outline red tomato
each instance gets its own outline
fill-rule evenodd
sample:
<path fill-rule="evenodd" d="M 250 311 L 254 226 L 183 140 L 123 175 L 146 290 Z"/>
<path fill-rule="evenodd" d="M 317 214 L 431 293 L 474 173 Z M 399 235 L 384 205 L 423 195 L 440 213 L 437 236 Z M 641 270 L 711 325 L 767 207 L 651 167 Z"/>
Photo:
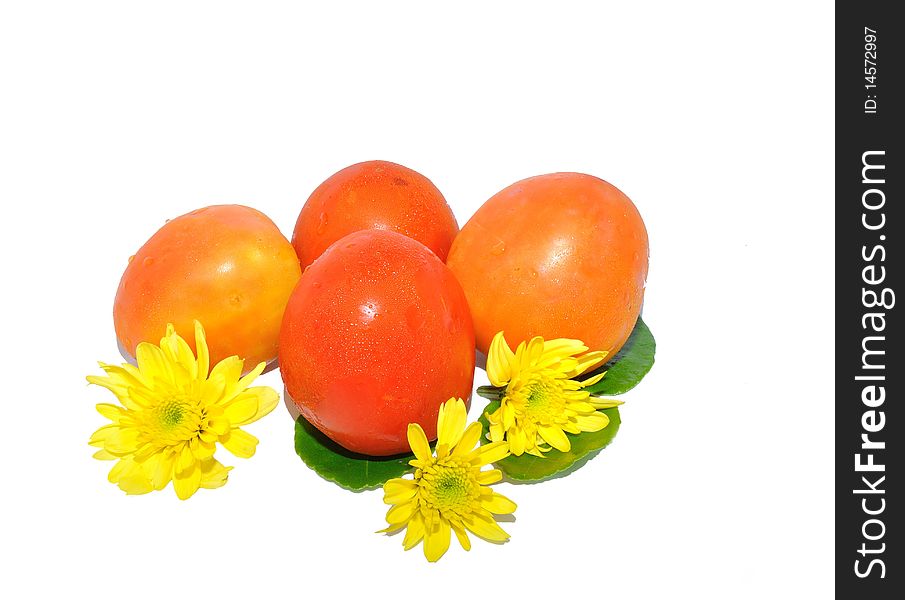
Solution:
<path fill-rule="evenodd" d="M 292 240 L 303 269 L 315 260 L 332 244 L 349 233 L 366 229 L 384 229 L 398 232 L 419 241 L 445 261 L 450 247 L 458 231 L 458 225 L 453 214 L 441 193 L 430 180 L 414 170 L 387 161 L 370 161 L 353 165 L 341 170 L 322 183 L 311 195 L 302 209 L 296 224 Z"/>
<path fill-rule="evenodd" d="M 512 345 L 539 335 L 547 339 L 563 337 L 580 339 L 593 350 L 604 350 L 614 355 L 629 337 L 641 309 L 648 268 L 648 236 L 640 215 L 631 200 L 614 186 L 593 176 L 576 173 L 558 173 L 529 178 L 507 187 L 488 200 L 463 227 L 450 252 L 448 263 L 465 290 L 473 317 L 478 348 L 486 353 L 493 335 L 502 330 Z"/>
<path fill-rule="evenodd" d="M 374 230 L 352 233 L 333 245 L 305 271 L 287 305 L 279 340 L 280 370 L 288 393 L 304 417 L 326 435 L 350 451 L 368 455 L 386 456 L 410 451 L 405 432 L 409 423 L 419 423 L 430 439 L 436 438 L 436 421 L 440 404 L 454 396 L 470 400 L 475 365 L 474 334 L 465 296 L 450 270 L 422 244 L 394 232 Z"/>
<path fill-rule="evenodd" d="M 145 243 L 130 261 L 121 279 L 114 303 L 114 323 L 118 340 L 133 357 L 137 344 L 143 341 L 158 343 L 165 333 L 167 323 L 173 323 L 177 332 L 194 348 L 193 320 L 198 319 L 205 328 L 212 365 L 233 354 L 246 360 L 246 369 L 276 357 L 278 332 L 286 302 L 300 275 L 300 268 L 291 245 L 267 216 L 252 208 L 235 205 L 221 205 L 203 208 L 170 220 Z"/>

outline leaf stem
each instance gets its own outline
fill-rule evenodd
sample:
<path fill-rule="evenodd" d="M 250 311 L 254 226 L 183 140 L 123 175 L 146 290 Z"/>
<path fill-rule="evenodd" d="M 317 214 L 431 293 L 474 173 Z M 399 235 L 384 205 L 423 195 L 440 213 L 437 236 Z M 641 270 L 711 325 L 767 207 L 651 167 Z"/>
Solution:
<path fill-rule="evenodd" d="M 506 389 L 505 387 L 484 386 L 479 386 L 475 392 L 482 397 L 492 401 L 497 401 L 501 399 L 505 393 Z"/>

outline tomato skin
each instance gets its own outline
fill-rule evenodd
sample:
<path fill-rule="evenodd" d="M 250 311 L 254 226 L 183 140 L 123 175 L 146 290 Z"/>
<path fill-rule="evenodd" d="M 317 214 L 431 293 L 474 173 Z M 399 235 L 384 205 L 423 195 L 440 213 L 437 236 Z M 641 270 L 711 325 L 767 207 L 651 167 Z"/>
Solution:
<path fill-rule="evenodd" d="M 350 451 L 373 456 L 386 456 L 410 451 L 405 432 L 409 423 L 420 423 L 430 440 L 436 438 L 436 421 L 440 404 L 454 396 L 470 400 L 475 365 L 474 334 L 465 296 L 451 271 L 422 244 L 394 232 L 367 229 L 342 238 L 306 269 L 288 303 L 280 335 L 280 369 L 286 389 L 304 417 L 326 435 Z"/>
<path fill-rule="evenodd" d="M 205 328 L 212 366 L 224 358 L 235 355 L 245 359 L 246 371 L 263 361 L 276 359 L 278 334 L 284 308 L 301 272 L 292 246 L 268 217 L 255 209 L 238 205 L 218 205 L 199 209 L 170 220 L 144 244 L 130 261 L 120 281 L 114 304 L 114 323 L 119 343 L 134 356 L 137 343 L 144 341 L 159 343 L 168 323 L 173 323 L 178 333 L 194 348 L 193 320 L 198 319 Z"/>
<path fill-rule="evenodd" d="M 411 169 L 388 161 L 368 161 L 344 168 L 327 179 L 311 194 L 301 211 L 294 230 L 292 241 L 303 269 L 321 255 L 330 245 L 350 233 L 365 229 L 382 229 L 395 231 L 419 241 L 433 251 L 443 262 L 458 231 L 456 219 L 441 193 L 428 178 Z"/>
<path fill-rule="evenodd" d="M 466 292 L 474 322 L 478 349 L 486 353 L 493 335 L 502 330 L 512 345 L 539 335 L 547 339 L 563 337 L 580 339 L 593 350 L 606 350 L 613 356 L 628 338 L 640 313 L 648 267 L 648 237 L 642 218 L 629 198 L 612 185 L 596 177 L 578 173 L 557 173 L 528 178 L 509 186 L 489 199 L 464 226 L 451 248 L 448 263 Z"/>

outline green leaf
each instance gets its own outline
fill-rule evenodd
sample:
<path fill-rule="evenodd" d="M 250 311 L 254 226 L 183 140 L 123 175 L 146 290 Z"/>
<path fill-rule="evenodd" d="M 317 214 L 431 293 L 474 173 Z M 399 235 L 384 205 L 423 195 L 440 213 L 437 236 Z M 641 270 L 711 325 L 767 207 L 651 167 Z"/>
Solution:
<path fill-rule="evenodd" d="M 600 368 L 581 376 L 582 380 L 602 371 L 606 371 L 606 375 L 597 383 L 584 389 L 597 396 L 611 396 L 625 393 L 637 385 L 650 370 L 654 363 L 656 344 L 651 331 L 639 317 L 630 336 L 620 351 L 613 358 Z"/>
<path fill-rule="evenodd" d="M 401 476 L 412 468 L 407 462 L 415 457 L 412 453 L 390 457 L 372 457 L 351 452 L 332 441 L 302 417 L 296 420 L 295 433 L 295 447 L 297 453 L 307 466 L 324 478 L 352 491 L 359 491 L 379 488 L 390 479 Z"/>
<path fill-rule="evenodd" d="M 544 459 L 527 454 L 519 456 L 510 456 L 494 464 L 510 479 L 517 482 L 537 482 L 570 473 L 583 465 L 611 442 L 618 431 L 621 422 L 618 407 L 602 410 L 610 419 L 610 424 L 599 432 L 584 432 L 577 435 L 567 434 L 571 444 L 570 452 L 560 452 L 554 449 L 546 453 Z M 486 436 L 489 430 L 487 415 L 497 410 L 500 405 L 500 401 L 491 401 L 479 418 L 483 429 L 482 444 L 490 443 Z"/>

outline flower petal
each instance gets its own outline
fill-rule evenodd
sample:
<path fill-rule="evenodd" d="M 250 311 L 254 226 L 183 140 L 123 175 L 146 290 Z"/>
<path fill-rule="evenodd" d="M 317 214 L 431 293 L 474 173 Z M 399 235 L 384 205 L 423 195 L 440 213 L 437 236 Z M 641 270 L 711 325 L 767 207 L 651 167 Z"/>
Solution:
<path fill-rule="evenodd" d="M 599 412 L 595 412 L 590 415 L 580 415 L 575 418 L 578 426 L 585 432 L 594 432 L 599 431 L 607 427 L 610 421 L 608 416 L 606 414 Z"/>
<path fill-rule="evenodd" d="M 117 483 L 118 487 L 128 495 L 142 495 L 154 491 L 148 479 L 140 469 L 135 469 L 125 476 L 120 477 Z"/>
<path fill-rule="evenodd" d="M 207 489 L 214 489 L 225 485 L 228 479 L 228 474 L 232 467 L 226 467 L 220 463 L 215 459 L 211 458 L 201 462 L 201 478 L 200 487 Z"/>
<path fill-rule="evenodd" d="M 131 427 L 127 428 L 117 427 L 107 434 L 104 443 L 104 449 L 116 455 L 123 455 L 132 453 L 136 451 L 138 447 L 138 431 Z"/>
<path fill-rule="evenodd" d="M 552 425 L 544 425 L 538 424 L 538 434 L 549 444 L 554 448 L 562 452 L 568 452 L 571 447 L 570 441 L 565 433 L 558 426 Z"/>
<path fill-rule="evenodd" d="M 542 368 L 547 368 L 552 367 L 567 358 L 587 351 L 588 347 L 583 344 L 580 340 L 565 338 L 558 338 L 544 343 L 542 355 L 537 362 L 537 367 Z"/>
<path fill-rule="evenodd" d="M 464 528 L 462 526 L 451 523 L 451 527 L 457 538 L 461 546 L 465 551 L 469 551 L 471 548 L 471 543 Z"/>
<path fill-rule="evenodd" d="M 515 424 L 515 410 L 512 403 L 508 397 L 504 396 L 501 401 L 501 422 L 504 430 L 510 430 Z"/>
<path fill-rule="evenodd" d="M 123 409 L 121 407 L 111 404 L 101 403 L 96 405 L 96 409 L 101 415 L 115 423 L 119 422 L 124 413 Z"/>
<path fill-rule="evenodd" d="M 481 499 L 481 506 L 490 512 L 496 514 L 511 514 L 516 510 L 517 506 L 516 504 L 506 497 L 494 491 L 490 497 Z"/>
<path fill-rule="evenodd" d="M 242 393 L 224 405 L 224 416 L 232 425 L 240 425 L 244 424 L 256 414 L 258 409 L 258 397 L 254 394 Z"/>
<path fill-rule="evenodd" d="M 164 353 L 166 357 L 172 364 L 180 366 L 184 371 L 187 378 L 196 379 L 198 369 L 194 354 L 186 341 L 176 333 L 172 324 L 168 324 L 167 334 L 161 341 L 161 349 Z"/>
<path fill-rule="evenodd" d="M 175 475 L 179 476 L 182 472 L 190 470 L 194 466 L 196 459 L 188 444 L 184 444 L 180 450 L 178 450 L 178 456 L 176 457 L 175 468 Z"/>
<path fill-rule="evenodd" d="M 438 446 L 445 444 L 452 448 L 461 439 L 465 426 L 467 418 L 467 410 L 464 403 L 461 399 L 451 398 L 440 406 L 438 418 Z"/>
<path fill-rule="evenodd" d="M 208 378 L 209 367 L 209 350 L 207 345 L 205 333 L 202 324 L 195 319 L 194 324 L 195 344 L 197 356 L 197 379 L 202 381 Z"/>
<path fill-rule="evenodd" d="M 491 385 L 498 387 L 504 386 L 510 381 L 512 374 L 511 366 L 514 359 L 514 354 L 505 340 L 504 333 L 501 331 L 494 336 L 489 348 L 487 358 L 486 371 Z"/>
<path fill-rule="evenodd" d="M 384 502 L 387 504 L 401 504 L 410 500 L 417 494 L 418 486 L 413 479 L 394 478 L 386 482 L 383 487 L 384 491 Z"/>
<path fill-rule="evenodd" d="M 172 451 L 165 451 L 160 453 L 159 457 L 156 462 L 151 471 L 151 483 L 155 490 L 163 490 L 172 479 L 177 457 L 177 453 Z"/>
<path fill-rule="evenodd" d="M 426 435 L 420 425 L 416 423 L 410 423 L 407 429 L 407 436 L 409 444 L 416 458 L 421 461 L 428 461 L 432 458 L 432 454 L 430 448 Z"/>
<path fill-rule="evenodd" d="M 153 406 L 157 401 L 159 394 L 149 388 L 143 387 L 130 387 L 127 391 L 129 400 L 134 408 L 134 410 L 143 410 Z M 157 380 L 158 384 L 161 380 Z"/>
<path fill-rule="evenodd" d="M 164 382 L 175 383 L 172 366 L 163 352 L 159 347 L 147 342 L 142 342 L 138 344 L 136 351 L 136 358 L 140 372 L 146 381 L 154 381 L 154 379 L 159 379 Z"/>
<path fill-rule="evenodd" d="M 200 383 L 200 393 L 203 403 L 209 407 L 219 406 L 218 402 L 227 397 L 226 392 L 227 384 L 226 380 L 222 374 L 213 375 L 207 380 Z"/>
<path fill-rule="evenodd" d="M 459 441 L 452 453 L 452 456 L 466 456 L 473 450 L 480 440 L 482 429 L 482 425 L 478 422 L 474 422 L 466 428 Z"/>
<path fill-rule="evenodd" d="M 200 463 L 193 463 L 192 467 L 187 470 L 183 470 L 181 473 L 177 471 L 173 483 L 174 488 L 178 498 L 181 500 L 185 500 L 191 497 L 200 487 L 202 476 L 202 472 Z"/>
<path fill-rule="evenodd" d="M 216 444 L 212 442 L 206 442 L 198 437 L 190 439 L 189 446 L 196 460 L 203 461 L 212 457 L 216 450 Z"/>
<path fill-rule="evenodd" d="M 591 396 L 587 401 L 598 410 L 603 409 L 612 408 L 624 404 L 624 401 L 614 399 L 610 398 L 604 398 Z"/>
<path fill-rule="evenodd" d="M 570 379 L 578 376 L 590 369 L 602 363 L 607 356 L 607 352 L 603 351 L 591 351 L 581 356 L 577 357 L 578 363 L 573 369 L 565 373 L 565 376 Z"/>
<path fill-rule="evenodd" d="M 120 367 L 100 362 L 99 366 L 109 375 L 105 377 L 90 375 L 85 378 L 89 383 L 106 388 L 114 394 L 124 407 L 131 409 L 141 408 L 130 399 L 129 390 L 133 387 L 146 387 L 143 379 L 137 369 L 131 365 L 125 364 Z"/>
<path fill-rule="evenodd" d="M 147 493 L 153 490 L 149 480 L 143 468 L 128 457 L 120 460 L 111 470 L 108 475 L 108 479 L 111 483 L 115 483 L 120 489 L 130 495 L 138 495 Z"/>
<path fill-rule="evenodd" d="M 279 404 L 279 394 L 273 388 L 265 386 L 257 386 L 246 389 L 242 394 L 252 394 L 258 397 L 258 408 L 255 414 L 251 418 L 244 422 L 237 424 L 243 425 L 254 422 L 270 413 Z"/>
<path fill-rule="evenodd" d="M 484 485 L 489 485 L 498 482 L 502 480 L 502 472 L 497 469 L 489 469 L 491 470 L 482 471 L 478 474 L 476 479 L 479 484 Z"/>
<path fill-rule="evenodd" d="M 254 436 L 238 428 L 233 428 L 225 436 L 221 436 L 219 441 L 226 449 L 239 458 L 249 458 L 255 454 L 258 439 Z"/>
<path fill-rule="evenodd" d="M 206 431 L 210 431 L 217 434 L 219 436 L 223 436 L 228 434 L 232 425 L 228 419 L 221 417 L 213 417 L 208 419 L 207 424 Z"/>
<path fill-rule="evenodd" d="M 416 512 L 408 522 L 405 535 L 403 541 L 404 550 L 409 550 L 419 543 L 424 538 L 425 532 L 425 527 L 423 517 L 420 512 Z"/>
<path fill-rule="evenodd" d="M 101 427 L 94 432 L 89 439 L 88 445 L 99 447 L 103 447 L 106 439 L 115 431 L 119 430 L 119 426 L 115 424 L 109 424 Z"/>
<path fill-rule="evenodd" d="M 582 388 L 587 387 L 593 385 L 597 383 L 606 375 L 607 371 L 603 371 L 599 373 L 580 382 L 580 387 Z"/>
<path fill-rule="evenodd" d="M 576 422 L 568 421 L 565 423 L 558 424 L 564 432 L 577 435 L 581 433 L 582 429 L 578 425 Z"/>
<path fill-rule="evenodd" d="M 415 513 L 417 506 L 417 502 L 408 502 L 391 507 L 386 514 L 386 521 L 391 525 L 397 525 L 407 523 Z"/>
<path fill-rule="evenodd" d="M 520 361 L 520 368 L 524 370 L 537 364 L 543 354 L 544 348 L 544 342 L 543 338 L 539 336 L 535 336 L 526 345 Z"/>
<path fill-rule="evenodd" d="M 101 362 L 98 362 L 99 366 L 103 369 L 110 379 L 116 383 L 128 387 L 147 387 L 147 382 L 136 365 L 127 363 L 123 363 L 118 366 Z"/>
<path fill-rule="evenodd" d="M 122 402 L 126 399 L 128 399 L 128 387 L 114 381 L 110 378 L 96 375 L 89 375 L 85 377 L 89 383 L 103 387 L 110 391 Z"/>
<path fill-rule="evenodd" d="M 424 542 L 424 554 L 428 561 L 433 562 L 438 561 L 449 548 L 451 536 L 450 525 L 443 517 L 435 521 L 431 530 L 426 531 Z"/>
<path fill-rule="evenodd" d="M 404 523 L 400 524 L 390 525 L 383 529 L 376 531 L 376 533 L 392 534 L 406 528 L 407 524 Z"/>
<path fill-rule="evenodd" d="M 226 388 L 223 395 L 225 399 L 231 399 L 238 390 L 236 389 L 243 369 L 244 361 L 237 356 L 231 356 L 222 360 L 213 367 L 210 374 L 209 379 L 213 379 L 218 377 L 222 377 L 225 383 Z"/>
<path fill-rule="evenodd" d="M 526 449 L 526 453 L 530 455 L 535 456 L 539 458 L 545 458 L 544 454 L 541 450 L 539 446 L 535 445 L 535 446 Z M 549 446 L 544 445 L 544 451 L 548 451 L 550 450 Z"/>
<path fill-rule="evenodd" d="M 120 477 L 125 471 L 126 469 L 132 462 L 131 458 L 122 458 L 115 464 L 113 466 L 108 473 L 108 481 L 113 484 L 117 483 Z"/>
<path fill-rule="evenodd" d="M 160 450 L 159 446 L 150 442 L 144 442 L 137 450 L 131 454 L 132 458 L 137 462 L 142 463 L 153 456 L 157 454 Z"/>
<path fill-rule="evenodd" d="M 526 447 L 526 434 L 521 428 L 513 427 L 508 431 L 507 441 L 509 442 L 511 454 L 518 456 L 522 455 L 525 451 Z"/>
<path fill-rule="evenodd" d="M 586 415 L 592 414 L 596 410 L 593 405 L 586 401 L 586 398 L 581 400 L 572 400 L 567 403 L 567 408 L 572 411 L 579 414 Z"/>
<path fill-rule="evenodd" d="M 264 370 L 267 364 L 266 362 L 262 361 L 257 364 L 248 374 L 238 380 L 237 388 L 235 393 L 239 393 L 247 389 Z"/>
<path fill-rule="evenodd" d="M 467 529 L 486 540 L 494 542 L 504 542 L 508 540 L 509 536 L 496 522 L 492 517 L 478 514 L 472 514 L 465 518 L 463 522 Z"/>
<path fill-rule="evenodd" d="M 504 441 L 502 442 L 494 442 L 482 446 L 476 451 L 477 455 L 477 466 L 483 466 L 501 460 L 509 455 L 509 443 Z"/>
<path fill-rule="evenodd" d="M 489 428 L 488 437 L 491 441 L 496 442 L 503 441 L 505 436 L 505 431 L 500 423 L 492 423 Z"/>

